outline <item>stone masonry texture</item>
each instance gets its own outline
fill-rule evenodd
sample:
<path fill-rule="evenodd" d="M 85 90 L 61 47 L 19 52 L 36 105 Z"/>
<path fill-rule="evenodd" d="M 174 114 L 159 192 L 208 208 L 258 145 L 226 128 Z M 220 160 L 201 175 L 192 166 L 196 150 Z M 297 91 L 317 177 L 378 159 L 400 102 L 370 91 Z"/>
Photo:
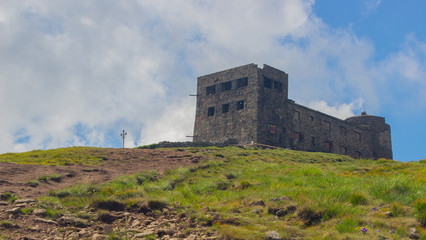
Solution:
<path fill-rule="evenodd" d="M 267 65 L 260 69 L 255 63 L 238 67 L 199 77 L 197 83 L 197 92 L 196 115 L 194 130 L 194 142 L 204 142 L 234 144 L 244 144 L 257 143 L 304 151 L 327 152 L 348 155 L 355 158 L 382 158 L 393 159 L 390 127 L 382 117 L 367 115 L 364 111 L 361 115 L 342 120 L 298 104 L 288 98 L 288 75 L 284 72 Z"/>

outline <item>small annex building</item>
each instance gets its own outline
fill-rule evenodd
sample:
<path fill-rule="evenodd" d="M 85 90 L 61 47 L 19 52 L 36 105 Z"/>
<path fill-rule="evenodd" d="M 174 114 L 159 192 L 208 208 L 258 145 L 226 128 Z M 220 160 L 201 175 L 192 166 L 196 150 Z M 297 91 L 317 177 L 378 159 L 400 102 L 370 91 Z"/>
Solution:
<path fill-rule="evenodd" d="M 228 143 L 243 144 L 257 143 L 304 151 L 327 152 L 348 155 L 355 158 L 383 158 L 392 159 L 391 130 L 383 117 L 367 115 L 364 111 L 361 115 L 342 120 L 298 104 L 288 98 L 288 74 L 265 64 L 262 69 L 254 64 L 246 65 L 198 77 L 197 86 L 196 118 L 194 128 L 194 142 Z"/>

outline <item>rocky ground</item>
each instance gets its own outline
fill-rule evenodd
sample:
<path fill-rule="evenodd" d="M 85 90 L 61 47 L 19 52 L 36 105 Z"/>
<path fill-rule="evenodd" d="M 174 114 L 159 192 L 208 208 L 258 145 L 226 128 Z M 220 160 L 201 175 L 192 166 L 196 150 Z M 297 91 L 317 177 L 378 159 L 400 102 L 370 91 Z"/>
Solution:
<path fill-rule="evenodd" d="M 46 210 L 37 208 L 37 198 L 47 195 L 49 191 L 65 188 L 77 183 L 85 183 L 89 184 L 106 182 L 124 174 L 131 174 L 148 170 L 157 170 L 160 175 L 166 170 L 182 166 L 189 166 L 203 160 L 202 156 L 190 154 L 184 150 L 177 151 L 141 149 L 108 149 L 107 160 L 100 165 L 94 166 L 73 165 L 69 166 L 54 166 L 22 165 L 0 162 L 0 194 L 9 192 L 20 197 L 12 203 L 5 201 L 0 201 L 0 239 L 11 239 L 158 239 L 219 239 L 216 233 L 206 226 L 200 226 L 184 214 L 180 214 L 175 208 L 170 206 L 159 209 L 152 209 L 148 206 L 142 207 L 143 211 L 127 209 L 120 211 L 105 210 L 96 212 L 92 209 L 68 216 L 63 216 L 54 221 L 46 218 Z M 28 182 L 50 174 L 59 174 L 63 176 L 59 182 L 48 181 L 40 183 L 37 187 L 28 186 Z M 31 214 L 22 214 L 21 208 L 34 208 Z"/>

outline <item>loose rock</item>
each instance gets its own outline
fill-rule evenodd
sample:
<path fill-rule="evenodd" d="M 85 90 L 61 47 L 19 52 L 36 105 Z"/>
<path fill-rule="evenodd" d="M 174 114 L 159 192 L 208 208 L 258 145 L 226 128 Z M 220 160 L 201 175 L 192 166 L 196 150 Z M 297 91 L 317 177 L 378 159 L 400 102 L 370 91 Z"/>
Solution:
<path fill-rule="evenodd" d="M 44 223 L 55 225 L 57 225 L 57 222 L 56 222 L 52 220 L 40 218 L 35 218 L 34 220 L 35 222 Z"/>
<path fill-rule="evenodd" d="M 251 203 L 250 205 L 253 206 L 265 206 L 265 205 L 264 201 L 260 200 L 261 201 L 256 201 Z"/>
<path fill-rule="evenodd" d="M 13 203 L 18 204 L 23 204 L 35 202 L 35 200 L 33 199 L 18 199 Z"/>
<path fill-rule="evenodd" d="M 21 208 L 20 207 L 16 207 L 5 211 L 6 214 L 11 214 L 16 215 L 20 213 Z"/>
<path fill-rule="evenodd" d="M 33 214 L 37 216 L 41 216 L 43 217 L 47 215 L 47 211 L 44 209 L 34 209 L 33 212 Z"/>
<path fill-rule="evenodd" d="M 282 239 L 279 233 L 275 231 L 270 231 L 266 233 L 266 238 L 269 240 L 282 240 Z"/>

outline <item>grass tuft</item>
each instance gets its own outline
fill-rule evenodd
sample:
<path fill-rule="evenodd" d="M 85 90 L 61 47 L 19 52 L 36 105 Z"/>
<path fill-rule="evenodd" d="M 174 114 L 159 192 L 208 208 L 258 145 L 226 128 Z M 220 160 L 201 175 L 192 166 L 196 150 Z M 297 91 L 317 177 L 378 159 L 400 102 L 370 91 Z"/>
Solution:
<path fill-rule="evenodd" d="M 360 205 L 366 205 L 368 203 L 368 199 L 367 198 L 364 194 L 360 193 L 352 193 L 349 197 L 349 202 L 353 205 L 355 206 Z"/>
<path fill-rule="evenodd" d="M 8 203 L 13 203 L 17 198 L 17 196 L 16 196 L 11 192 L 7 191 L 3 193 L 0 196 L 0 200 L 10 202 Z"/>

